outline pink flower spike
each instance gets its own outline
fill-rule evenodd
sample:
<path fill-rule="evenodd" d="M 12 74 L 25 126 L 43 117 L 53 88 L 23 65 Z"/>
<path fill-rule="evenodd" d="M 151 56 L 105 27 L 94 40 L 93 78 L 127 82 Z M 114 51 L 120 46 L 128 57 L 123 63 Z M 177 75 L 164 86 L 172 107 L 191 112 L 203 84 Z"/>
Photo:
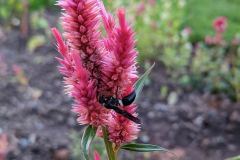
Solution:
<path fill-rule="evenodd" d="M 52 28 L 52 30 L 53 34 L 57 41 L 57 47 L 60 54 L 65 58 L 67 58 L 68 51 L 68 47 L 63 40 L 63 39 L 60 33 L 56 28 Z"/>
<path fill-rule="evenodd" d="M 100 156 L 97 151 L 94 151 L 94 156 L 95 160 L 101 160 Z"/>
<path fill-rule="evenodd" d="M 140 126 L 134 122 L 133 122 L 122 115 L 120 115 L 114 112 L 111 112 L 112 116 L 112 119 L 110 119 L 108 124 L 109 140 L 117 145 L 115 146 L 118 147 L 122 145 L 122 143 L 130 142 L 133 140 L 137 139 L 137 135 L 140 130 Z M 123 109 L 129 113 L 133 114 L 133 116 L 137 116 L 137 114 L 133 112 L 136 110 L 136 105 L 131 105 L 121 108 L 122 109 Z"/>
<path fill-rule="evenodd" d="M 104 5 L 98 0 L 60 0 L 56 3 L 63 8 L 63 13 L 61 18 L 64 33 L 62 34 L 67 43 L 65 43 L 59 31 L 53 28 L 53 34 L 57 41 L 57 49 L 63 58 L 56 58 L 62 65 L 58 67 L 61 73 L 64 74 L 65 91 L 69 96 L 74 98 L 74 103 L 71 110 L 79 115 L 77 121 L 81 124 L 89 124 L 96 127 L 105 126 L 109 133 L 109 140 L 119 146 L 123 143 L 136 139 L 139 131 L 139 125 L 130 120 L 124 116 L 111 110 L 105 108 L 99 101 L 100 96 L 111 97 L 116 97 L 121 98 L 133 92 L 133 85 L 138 77 L 136 63 L 136 58 L 138 51 L 134 49 L 136 42 L 132 28 L 127 22 L 125 18 L 125 13 L 123 9 L 118 9 L 117 14 L 119 27 L 115 25 L 115 18 L 106 12 Z M 134 112 L 137 108 L 135 103 L 124 107 L 116 106 L 123 110 L 134 116 L 138 115 Z M 101 16 L 102 22 L 107 34 L 104 38 L 99 28 Z M 95 152 L 95 158 L 99 160 L 100 158 Z M 100 136 L 102 132 L 98 132 Z"/>
<path fill-rule="evenodd" d="M 95 62 L 101 59 L 101 54 L 103 49 L 102 44 L 100 40 L 100 32 L 99 28 L 100 22 L 100 8 L 98 0 L 82 0 L 78 1 L 72 0 L 59 0 L 57 4 L 63 8 L 65 12 L 63 13 L 63 17 L 61 17 L 62 22 L 61 23 L 65 32 L 64 35 L 70 48 L 77 51 L 83 63 L 83 65 L 91 75 L 97 83 L 98 79 L 100 79 L 101 73 L 100 74 L 101 63 Z"/>
<path fill-rule="evenodd" d="M 134 34 L 135 33 L 131 30 L 131 26 L 128 26 L 127 22 L 125 20 L 125 13 L 123 9 L 118 9 L 117 14 L 119 22 L 119 27 L 116 27 L 116 31 L 114 36 L 115 38 L 113 45 L 114 46 L 113 51 L 108 54 L 107 56 L 103 57 L 103 66 L 102 71 L 104 75 L 103 79 L 105 86 L 104 85 L 105 91 L 109 91 L 107 95 L 113 96 L 115 93 L 118 86 L 118 93 L 119 95 L 124 94 L 128 94 L 132 92 L 126 93 L 126 88 L 130 85 L 138 78 L 136 69 L 136 56 L 138 52 L 134 50 L 134 46 L 136 42 L 136 41 L 133 40 Z"/>
<path fill-rule="evenodd" d="M 227 18 L 223 17 L 219 17 L 215 19 L 213 23 L 213 27 L 217 32 L 221 32 L 221 33 L 225 31 L 227 26 Z"/>

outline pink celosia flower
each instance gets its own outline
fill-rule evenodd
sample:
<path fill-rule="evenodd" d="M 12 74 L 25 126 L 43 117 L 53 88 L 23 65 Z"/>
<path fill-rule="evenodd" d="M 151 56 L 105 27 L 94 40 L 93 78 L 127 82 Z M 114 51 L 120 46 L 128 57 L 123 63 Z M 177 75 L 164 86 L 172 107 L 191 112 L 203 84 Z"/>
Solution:
<path fill-rule="evenodd" d="M 125 20 L 125 14 L 123 10 L 119 9 L 117 13 L 117 15 L 119 19 L 119 27 L 116 27 L 115 38 L 113 51 L 111 52 L 106 56 L 102 60 L 104 64 L 102 69 L 103 75 L 104 73 L 103 82 L 104 80 L 106 86 L 105 87 L 106 91 L 110 91 L 107 94 L 113 96 L 118 86 L 118 94 L 124 96 L 132 92 L 130 90 L 129 93 L 124 92 L 128 87 L 133 85 L 134 81 L 138 78 L 136 68 L 136 61 L 135 61 L 137 53 L 138 53 L 134 48 L 136 41 L 133 40 L 134 33 L 135 32 L 131 31 L 131 26 L 128 26 Z"/>
<path fill-rule="evenodd" d="M 97 88 L 94 84 L 94 80 L 90 80 L 90 75 L 84 67 L 83 69 L 82 63 L 78 54 L 76 50 L 71 50 L 71 53 L 68 53 L 68 48 L 66 44 L 64 43 L 60 34 L 56 29 L 53 29 L 53 33 L 58 43 L 58 49 L 59 53 L 61 53 L 64 59 L 59 59 L 58 57 L 59 62 L 63 65 L 59 68 L 61 72 L 62 73 L 68 77 L 64 77 L 64 82 L 67 86 L 66 92 L 72 97 L 76 98 L 75 102 L 77 103 L 73 106 L 73 112 L 76 112 L 81 116 L 77 119 L 80 124 L 89 124 L 97 126 L 106 123 L 107 116 L 104 112 L 104 108 L 98 103 L 96 94 L 97 90 Z"/>
<path fill-rule="evenodd" d="M 5 156 L 9 153 L 7 152 L 9 152 L 14 148 L 10 146 L 9 146 L 7 138 L 7 135 L 6 134 L 2 134 L 0 138 L 0 160 L 6 160 Z"/>
<path fill-rule="evenodd" d="M 215 19 L 213 23 L 213 25 L 214 29 L 218 32 L 224 32 L 225 31 L 227 26 L 226 27 L 227 23 L 227 18 L 223 17 L 219 17 Z"/>
<path fill-rule="evenodd" d="M 109 120 L 108 127 L 107 129 L 109 133 L 109 140 L 114 143 L 115 143 L 118 148 L 119 145 L 120 147 L 122 143 L 126 142 L 130 142 L 133 140 L 137 139 L 137 134 L 139 131 L 139 126 L 135 123 L 131 121 L 125 117 L 116 113 L 112 112 L 111 111 L 112 117 L 113 118 Z M 134 117 L 138 115 L 133 112 L 136 110 L 136 105 L 130 105 L 122 108 L 129 113 L 133 113 Z"/>
<path fill-rule="evenodd" d="M 95 160 L 101 160 L 101 159 L 97 151 L 94 151 L 94 156 Z"/>
<path fill-rule="evenodd" d="M 82 60 L 84 66 L 88 71 L 92 75 L 90 75 L 94 80 L 97 85 L 99 79 L 101 75 L 100 69 L 101 49 L 100 33 L 101 33 L 99 29 L 100 9 L 98 0 L 59 0 L 57 4 L 62 7 L 66 11 L 63 13 L 63 17 L 59 18 L 63 21 L 61 23 L 65 32 L 63 35 L 66 39 L 69 46 L 77 52 Z"/>
<path fill-rule="evenodd" d="M 235 39 L 232 39 L 232 45 L 238 45 L 239 42 L 237 38 L 233 38 Z"/>
<path fill-rule="evenodd" d="M 205 43 L 208 44 L 212 44 L 213 42 L 212 41 L 212 37 L 208 36 L 206 36 L 205 39 Z"/>
<path fill-rule="evenodd" d="M 115 38 L 113 46 L 114 46 L 113 51 L 103 58 L 104 67 L 103 67 L 102 71 L 105 76 L 103 77 L 103 81 L 106 85 L 105 88 L 107 92 L 108 96 L 115 96 L 116 90 L 118 87 L 118 96 L 121 95 L 125 96 L 131 93 L 133 89 L 132 87 L 136 79 L 138 78 L 136 68 L 136 63 L 135 59 L 138 52 L 134 48 L 136 41 L 133 40 L 134 33 L 131 29 L 131 25 L 130 27 L 125 20 L 125 14 L 123 9 L 118 9 L 117 15 L 119 20 L 119 27 L 116 27 Z M 118 146 L 125 142 L 129 142 L 137 138 L 136 134 L 139 132 L 139 125 L 131 121 L 125 117 L 121 115 L 111 111 L 111 116 L 108 121 L 107 127 L 109 134 L 109 140 L 114 143 Z M 134 104 L 129 106 L 120 108 L 132 114 L 136 109 L 136 106 Z M 135 116 L 138 114 L 133 114 Z"/>
<path fill-rule="evenodd" d="M 117 15 L 119 22 L 119 27 L 115 26 L 115 19 L 105 11 L 103 4 L 96 0 L 82 0 L 78 1 L 72 0 L 59 0 L 58 3 L 65 11 L 63 14 L 62 21 L 63 28 L 65 31 L 64 36 L 67 41 L 66 45 L 57 29 L 53 29 L 53 33 L 57 41 L 57 48 L 63 59 L 56 58 L 63 65 L 58 68 L 65 75 L 64 82 L 66 85 L 66 91 L 70 96 L 75 98 L 76 104 L 73 105 L 73 111 L 79 114 L 78 122 L 81 124 L 90 124 L 95 126 L 104 125 L 106 126 L 109 133 L 109 140 L 118 146 L 125 142 L 129 142 L 137 137 L 136 135 L 139 130 L 139 125 L 135 123 L 123 116 L 113 111 L 107 110 L 98 102 L 98 96 L 115 96 L 117 90 L 117 97 L 125 96 L 129 94 L 133 91 L 133 85 L 138 77 L 136 69 L 137 69 L 135 60 L 138 52 L 133 48 L 137 40 L 133 40 L 134 33 L 126 21 L 123 9 L 118 9 Z M 100 15 L 103 18 L 102 22 L 107 34 L 106 38 L 102 36 L 102 40 L 100 39 L 99 22 Z M 122 109 L 136 116 L 136 105 L 133 104 L 129 106 L 122 107 Z M 114 129 L 115 124 L 118 128 Z"/>

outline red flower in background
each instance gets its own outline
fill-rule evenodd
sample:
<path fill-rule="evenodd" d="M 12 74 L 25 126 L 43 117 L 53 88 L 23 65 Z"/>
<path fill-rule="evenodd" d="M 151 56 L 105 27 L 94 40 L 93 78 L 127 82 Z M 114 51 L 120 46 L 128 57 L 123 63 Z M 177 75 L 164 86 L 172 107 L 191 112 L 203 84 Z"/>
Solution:
<path fill-rule="evenodd" d="M 137 6 L 137 14 L 140 18 L 141 17 L 146 7 L 146 4 L 144 2 L 140 2 Z"/>
<path fill-rule="evenodd" d="M 233 38 L 235 39 L 232 39 L 232 45 L 238 45 L 239 42 L 237 38 Z"/>
<path fill-rule="evenodd" d="M 213 28 L 218 32 L 224 32 L 226 30 L 227 24 L 227 18 L 223 17 L 219 17 L 215 19 L 213 23 Z"/>

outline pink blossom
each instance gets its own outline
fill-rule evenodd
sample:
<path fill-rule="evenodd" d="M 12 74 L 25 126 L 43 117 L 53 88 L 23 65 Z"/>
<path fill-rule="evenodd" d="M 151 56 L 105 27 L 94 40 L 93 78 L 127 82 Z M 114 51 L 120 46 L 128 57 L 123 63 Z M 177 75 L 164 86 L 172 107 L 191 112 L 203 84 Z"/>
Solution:
<path fill-rule="evenodd" d="M 207 36 L 205 38 L 205 43 L 208 44 L 212 44 L 213 43 L 212 38 L 213 37 Z"/>
<path fill-rule="evenodd" d="M 84 66 L 91 75 L 94 80 L 96 84 L 101 75 L 100 68 L 101 68 L 100 64 L 101 54 L 101 44 L 100 37 L 101 33 L 99 29 L 100 21 L 100 9 L 98 0 L 83 0 L 79 1 L 71 0 L 59 0 L 57 4 L 63 8 L 65 12 L 63 13 L 63 17 L 59 18 L 63 21 L 61 23 L 65 32 L 63 35 L 66 39 L 69 46 L 79 54 Z"/>
<path fill-rule="evenodd" d="M 137 41 L 133 40 L 134 34 L 135 33 L 131 30 L 131 26 L 128 26 L 127 22 L 125 20 L 125 14 L 123 10 L 122 9 L 118 9 L 117 15 L 119 20 L 119 27 L 116 27 L 116 31 L 114 36 L 115 38 L 113 51 L 111 52 L 107 55 L 102 60 L 104 64 L 102 69 L 103 75 L 104 73 L 103 80 L 104 84 L 105 82 L 105 90 L 107 94 L 113 96 L 118 86 L 118 94 L 124 96 L 131 93 L 131 91 L 130 90 L 127 94 L 125 90 L 130 86 L 132 86 L 136 79 L 138 78 L 136 69 L 136 56 L 138 52 L 138 51 L 134 50 L 134 46 Z"/>
<path fill-rule="evenodd" d="M 116 30 L 115 27 L 115 18 L 111 16 L 111 14 L 106 11 L 103 3 L 98 3 L 100 4 L 102 19 L 104 29 L 106 30 L 107 38 L 106 38 L 102 36 L 103 41 L 106 52 L 108 51 L 112 51 L 113 49 L 113 44 L 115 37 L 114 38 Z"/>
<path fill-rule="evenodd" d="M 13 150 L 13 147 L 9 146 L 7 138 L 7 135 L 6 134 L 2 134 L 0 138 L 0 160 L 6 160 L 5 156 L 12 150 Z"/>
<path fill-rule="evenodd" d="M 139 125 L 133 122 L 125 117 L 114 112 L 111 112 L 112 115 L 112 119 L 109 120 L 108 127 L 107 129 L 109 133 L 109 140 L 114 143 L 115 143 L 117 147 L 121 146 L 121 144 L 126 142 L 130 142 L 133 140 L 137 139 L 137 134 L 139 131 Z M 137 114 L 133 112 L 136 110 L 136 105 L 133 104 L 122 108 L 123 109 L 129 113 L 133 114 L 133 116 L 137 116 Z"/>
<path fill-rule="evenodd" d="M 58 68 L 60 69 L 61 73 L 62 73 L 68 77 L 64 77 L 64 82 L 66 85 L 66 90 L 65 90 L 69 95 L 70 96 L 75 98 L 75 99 L 76 104 L 73 105 L 73 109 L 72 111 L 77 113 L 81 116 L 77 119 L 80 124 L 90 124 L 96 126 L 103 124 L 102 125 L 106 123 L 107 116 L 108 115 L 104 113 L 104 108 L 98 103 L 97 98 L 97 88 L 94 84 L 94 80 L 90 79 L 90 75 L 87 71 L 83 66 L 81 60 L 77 51 L 72 49 L 70 53 L 68 53 L 68 48 L 66 44 L 64 43 L 62 38 L 59 32 L 54 28 L 53 33 L 58 43 L 57 47 L 59 52 L 63 57 L 64 59 L 57 58 L 62 65 L 62 66 Z"/>
<path fill-rule="evenodd" d="M 13 65 L 12 69 L 14 73 L 18 73 L 22 72 L 22 70 L 19 66 L 15 65 Z"/>
<path fill-rule="evenodd" d="M 105 84 L 105 90 L 108 96 L 115 96 L 116 90 L 118 88 L 118 96 L 120 95 L 125 96 L 131 93 L 133 89 L 132 87 L 136 79 L 138 78 L 136 69 L 136 63 L 135 59 L 138 52 L 134 48 L 136 41 L 133 40 L 134 33 L 131 29 L 131 25 L 130 27 L 125 20 L 125 13 L 123 9 L 118 9 L 117 14 L 119 22 L 119 27 L 115 27 L 116 31 L 114 36 L 115 38 L 113 46 L 114 46 L 113 51 L 108 53 L 108 55 L 103 58 L 104 67 L 103 67 L 102 71 L 104 75 L 103 80 Z M 135 123 L 123 116 L 119 114 L 114 112 L 110 112 L 110 116 L 108 120 L 107 127 L 109 134 L 109 140 L 114 143 L 118 146 L 125 142 L 129 142 L 137 138 L 136 134 L 139 132 L 139 125 Z M 120 108 L 135 116 L 138 116 L 134 112 L 136 109 L 136 105 L 132 104 L 132 105 Z"/>
<path fill-rule="evenodd" d="M 144 11 L 146 6 L 144 2 L 140 2 L 137 6 L 137 14 L 140 18 L 141 17 Z"/>
<path fill-rule="evenodd" d="M 125 142 L 129 142 L 137 138 L 136 134 L 139 132 L 139 125 L 119 114 L 105 108 L 98 101 L 98 97 L 103 96 L 119 97 L 129 95 L 133 90 L 133 85 L 138 77 L 136 69 L 136 56 L 138 52 L 134 48 L 134 46 L 137 41 L 133 39 L 134 33 L 131 26 L 129 26 L 125 19 L 125 13 L 123 9 L 118 9 L 117 15 L 119 23 L 119 27 L 115 25 L 115 18 L 107 13 L 102 3 L 96 0 L 83 0 L 79 1 L 71 0 L 59 0 L 58 3 L 65 11 L 61 17 L 63 28 L 65 32 L 63 35 L 66 39 L 67 45 L 63 40 L 62 36 L 56 29 L 52 29 L 54 35 L 57 41 L 57 46 L 58 52 L 62 55 L 63 59 L 57 58 L 61 65 L 59 68 L 60 72 L 65 75 L 64 82 L 66 86 L 65 90 L 67 94 L 75 99 L 72 111 L 77 113 L 81 116 L 77 119 L 80 124 L 90 124 L 94 126 L 98 126 L 102 125 L 106 126 L 109 133 L 109 140 L 118 146 Z M 135 104 L 128 106 L 121 108 L 134 116 L 138 116 L 135 112 L 136 108 L 137 108 Z M 102 36 L 99 29 L 100 21 L 99 21 L 101 15 L 102 17 L 103 26 L 107 34 L 106 38 Z M 119 128 L 114 129 L 115 124 Z"/>
<path fill-rule="evenodd" d="M 97 151 L 94 151 L 94 156 L 95 160 L 101 160 L 101 159 Z"/>
<path fill-rule="evenodd" d="M 150 5 L 153 6 L 156 4 L 156 0 L 150 0 Z"/>
<path fill-rule="evenodd" d="M 239 42 L 237 38 L 233 38 L 235 39 L 232 39 L 232 45 L 238 45 Z"/>
<path fill-rule="evenodd" d="M 213 25 L 214 29 L 218 32 L 224 32 L 225 31 L 227 26 L 226 27 L 227 23 L 227 18 L 223 17 L 219 17 L 215 19 L 213 23 Z"/>
<path fill-rule="evenodd" d="M 186 27 L 183 29 L 185 33 L 189 36 L 192 32 L 192 29 L 190 27 Z"/>

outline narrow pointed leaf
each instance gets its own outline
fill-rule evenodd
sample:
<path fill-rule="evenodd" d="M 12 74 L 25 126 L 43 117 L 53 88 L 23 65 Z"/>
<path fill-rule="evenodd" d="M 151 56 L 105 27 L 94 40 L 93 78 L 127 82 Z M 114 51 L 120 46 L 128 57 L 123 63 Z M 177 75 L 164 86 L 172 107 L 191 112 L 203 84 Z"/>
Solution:
<path fill-rule="evenodd" d="M 88 152 L 89 148 L 89 146 L 91 142 L 94 138 L 96 134 L 97 130 L 97 127 L 92 127 L 90 124 L 85 130 L 83 135 L 81 143 L 81 147 L 83 151 L 84 157 L 85 155 L 86 160 L 89 160 Z"/>
<path fill-rule="evenodd" d="M 155 62 L 144 74 L 140 77 L 134 85 L 133 87 L 134 87 L 136 93 L 136 97 L 133 103 L 136 103 L 138 99 L 144 85 L 149 73 L 150 73 L 155 64 Z"/>
<path fill-rule="evenodd" d="M 120 149 L 129 150 L 129 151 L 142 152 L 146 152 L 159 151 L 163 151 L 168 152 L 177 156 L 178 156 L 178 155 L 169 150 L 155 145 L 147 144 L 126 144 L 128 145 L 124 145 L 120 147 Z"/>

